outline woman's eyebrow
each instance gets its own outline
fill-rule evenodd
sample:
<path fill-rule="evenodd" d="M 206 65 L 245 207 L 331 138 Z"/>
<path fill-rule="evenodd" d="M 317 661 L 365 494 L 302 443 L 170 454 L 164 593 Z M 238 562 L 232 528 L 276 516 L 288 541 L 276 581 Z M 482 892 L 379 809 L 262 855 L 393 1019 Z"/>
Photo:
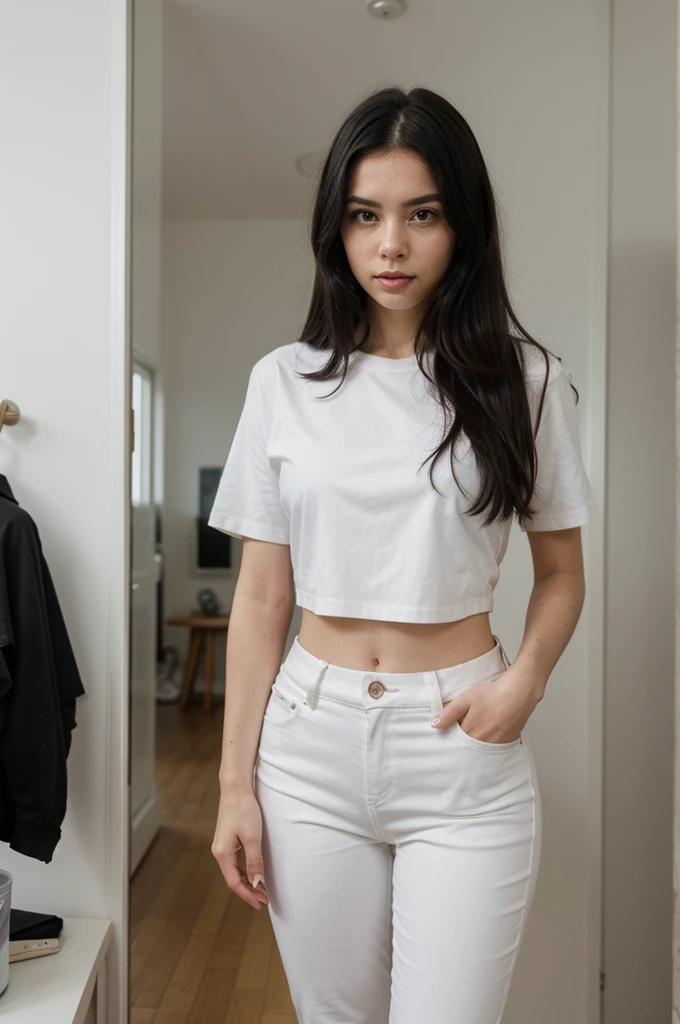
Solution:
<path fill-rule="evenodd" d="M 441 195 L 437 193 L 432 193 L 408 200 L 402 203 L 402 207 L 407 208 L 413 206 L 419 205 L 426 202 L 441 201 L 442 199 Z M 381 203 L 354 195 L 345 200 L 347 206 L 352 203 L 364 205 L 371 207 L 382 209 Z"/>

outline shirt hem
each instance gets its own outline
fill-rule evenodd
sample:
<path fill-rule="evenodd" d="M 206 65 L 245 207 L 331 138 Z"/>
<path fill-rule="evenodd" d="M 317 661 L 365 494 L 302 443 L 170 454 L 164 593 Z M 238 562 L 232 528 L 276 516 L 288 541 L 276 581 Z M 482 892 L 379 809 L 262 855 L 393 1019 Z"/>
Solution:
<path fill-rule="evenodd" d="M 493 594 L 452 605 L 418 606 L 396 606 L 376 605 L 369 602 L 358 602 L 319 597 L 296 588 L 296 604 L 320 615 L 355 617 L 383 621 L 433 623 L 456 621 L 473 614 L 493 611 L 494 605 Z"/>
<path fill-rule="evenodd" d="M 290 541 L 289 532 L 286 528 L 274 528 L 266 524 L 259 523 L 230 516 L 210 516 L 207 525 L 240 539 L 249 538 L 288 545 Z"/>
<path fill-rule="evenodd" d="M 522 527 L 522 532 L 536 532 L 571 528 L 585 525 L 600 514 L 593 498 L 592 499 L 578 509 L 558 514 L 539 516 L 527 521 L 526 528 Z"/>

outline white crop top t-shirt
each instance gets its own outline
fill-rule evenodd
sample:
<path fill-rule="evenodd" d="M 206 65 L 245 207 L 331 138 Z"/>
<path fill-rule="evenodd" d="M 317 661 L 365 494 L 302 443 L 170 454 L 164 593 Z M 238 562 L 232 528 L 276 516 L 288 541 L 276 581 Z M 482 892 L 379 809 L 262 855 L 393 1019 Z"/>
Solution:
<path fill-rule="evenodd" d="M 480 517 L 463 514 L 480 484 L 468 438 L 458 439 L 456 471 L 469 496 L 460 492 L 451 473 L 448 449 L 438 461 L 433 474 L 441 495 L 434 490 L 428 477 L 431 461 L 419 466 L 440 441 L 443 412 L 430 392 L 414 355 L 396 360 L 359 351 L 352 353 L 347 377 L 334 396 L 320 399 L 338 386 L 338 379 L 314 382 L 297 378 L 294 371 L 316 369 L 326 364 L 329 354 L 298 341 L 282 345 L 260 358 L 251 370 L 245 401 L 207 523 L 228 534 L 289 545 L 297 604 L 318 614 L 404 622 L 442 623 L 493 610 L 493 595 L 514 518 L 484 528 Z M 537 442 L 538 470 L 534 519 L 526 521 L 528 530 L 554 530 L 583 525 L 599 514 L 581 458 L 578 413 L 568 374 L 551 354 L 549 380 Z M 546 367 L 542 354 L 524 341 L 526 377 L 532 414 L 536 414 Z"/>

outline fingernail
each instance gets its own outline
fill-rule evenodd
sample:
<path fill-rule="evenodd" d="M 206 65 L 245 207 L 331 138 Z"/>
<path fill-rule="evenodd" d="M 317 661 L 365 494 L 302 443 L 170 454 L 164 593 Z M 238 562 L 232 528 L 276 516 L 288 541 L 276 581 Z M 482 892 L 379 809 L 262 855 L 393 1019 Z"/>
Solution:
<path fill-rule="evenodd" d="M 439 725 L 441 718 L 440 716 L 436 716 L 431 719 L 430 725 L 435 726 Z"/>
<path fill-rule="evenodd" d="M 266 893 L 266 888 L 264 882 L 263 876 L 258 874 L 253 877 L 252 883 L 253 887 L 257 887 L 259 885 Z"/>

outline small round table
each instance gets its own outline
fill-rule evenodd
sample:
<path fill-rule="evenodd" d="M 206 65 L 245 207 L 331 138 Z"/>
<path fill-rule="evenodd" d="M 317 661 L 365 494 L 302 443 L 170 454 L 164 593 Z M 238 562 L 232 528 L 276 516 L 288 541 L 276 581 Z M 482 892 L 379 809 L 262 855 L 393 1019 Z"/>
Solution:
<path fill-rule="evenodd" d="M 193 613 L 193 615 L 173 617 L 166 619 L 167 625 L 184 626 L 190 628 L 190 643 L 180 700 L 180 709 L 185 710 L 190 698 L 197 670 L 203 639 L 205 638 L 206 651 L 205 662 L 205 711 L 211 711 L 214 662 L 214 640 L 215 632 L 228 629 L 229 616 L 205 616 Z"/>

